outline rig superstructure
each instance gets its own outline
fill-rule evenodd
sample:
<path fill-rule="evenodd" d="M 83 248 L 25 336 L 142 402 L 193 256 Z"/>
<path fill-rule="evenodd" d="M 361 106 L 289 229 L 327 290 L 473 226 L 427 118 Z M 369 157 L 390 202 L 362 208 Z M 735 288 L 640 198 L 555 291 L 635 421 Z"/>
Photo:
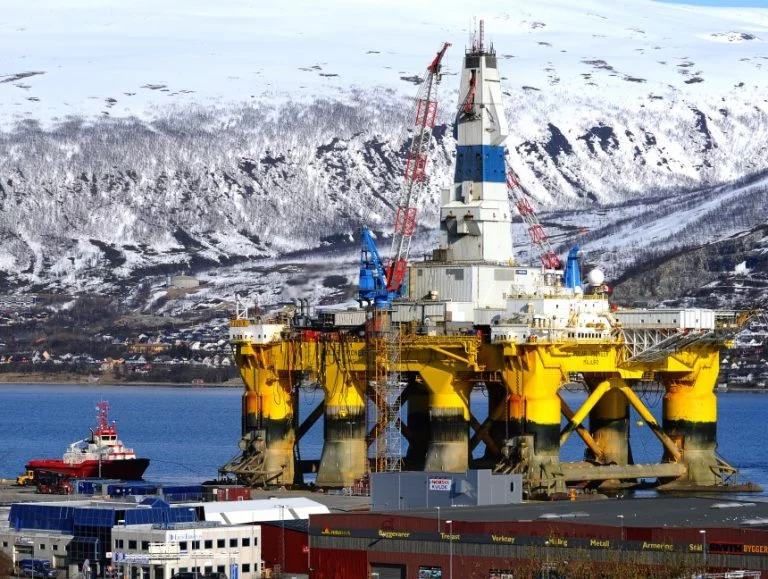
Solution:
<path fill-rule="evenodd" d="M 250 485 L 291 484 L 300 479 L 298 440 L 324 415 L 324 446 L 317 476 L 318 487 L 348 487 L 372 470 L 424 469 L 428 471 L 463 472 L 472 464 L 472 451 L 482 442 L 487 450 L 479 462 L 500 471 L 521 473 L 530 497 L 564 492 L 569 485 L 632 485 L 649 478 L 668 488 L 733 490 L 734 469 L 716 454 L 717 401 L 713 391 L 719 371 L 719 352 L 738 326 L 737 314 L 703 309 L 618 310 L 609 303 L 601 271 L 593 270 L 582 281 L 578 247 L 572 248 L 564 265 L 555 255 L 508 165 L 505 142 L 508 135 L 496 54 L 492 46 L 485 47 L 482 26 L 464 55 L 455 128 L 457 144 L 454 183 L 442 191 L 439 246 L 423 261 L 408 263 L 410 239 L 415 230 L 418 189 L 424 179 L 436 110 L 433 92 L 447 43 L 429 66 L 418 100 L 416 127 L 406 161 L 404 191 L 397 213 L 390 261 L 383 264 L 370 231 L 363 229 L 359 308 L 316 313 L 304 302 L 287 316 L 251 317 L 242 309 L 231 322 L 230 340 L 244 384 L 241 451 L 221 470 Z M 656 434 L 663 448 L 658 464 L 633 464 L 629 442 L 631 405 Z M 541 267 L 521 266 L 513 261 L 511 200 L 528 225 L 532 241 L 541 247 Z M 662 424 L 657 423 L 636 392 L 651 382 L 664 388 Z M 302 423 L 298 417 L 298 398 L 307 383 L 321 384 L 325 398 Z M 585 462 L 561 462 L 560 448 L 574 431 L 585 443 Z M 480 383 L 488 392 L 488 418 L 481 423 L 470 411 L 470 394 Z M 560 390 L 576 379 L 589 393 L 581 408 L 570 409 Z M 409 443 L 406 456 L 401 455 L 401 436 Z"/>

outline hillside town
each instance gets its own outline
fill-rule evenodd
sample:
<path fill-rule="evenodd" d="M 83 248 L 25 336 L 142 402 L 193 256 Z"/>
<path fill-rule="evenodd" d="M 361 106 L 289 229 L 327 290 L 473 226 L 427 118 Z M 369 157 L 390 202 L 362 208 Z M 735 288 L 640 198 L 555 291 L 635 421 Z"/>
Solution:
<path fill-rule="evenodd" d="M 206 384 L 217 384 L 236 378 L 238 374 L 231 357 L 228 342 L 229 312 L 204 310 L 188 313 L 185 317 L 122 315 L 107 308 L 97 315 L 93 302 L 99 299 L 79 298 L 69 309 L 61 309 L 37 296 L 0 296 L 0 379 L 25 381 L 34 376 L 38 381 L 53 382 L 58 380 L 92 382 L 178 382 Z"/>

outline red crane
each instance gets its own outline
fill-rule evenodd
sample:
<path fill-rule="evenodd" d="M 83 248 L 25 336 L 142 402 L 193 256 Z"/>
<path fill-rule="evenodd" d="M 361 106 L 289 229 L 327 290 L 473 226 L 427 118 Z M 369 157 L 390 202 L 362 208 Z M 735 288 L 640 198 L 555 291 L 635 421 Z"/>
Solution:
<path fill-rule="evenodd" d="M 437 102 L 434 93 L 440 80 L 441 62 L 450 43 L 445 43 L 426 70 L 425 77 L 418 92 L 415 116 L 415 133 L 405 160 L 404 181 L 395 219 L 393 237 L 389 260 L 386 269 L 386 287 L 390 292 L 401 294 L 403 281 L 406 273 L 411 241 L 417 225 L 417 203 L 425 182 L 427 164 L 432 145 L 432 134 L 437 116 Z"/>
<path fill-rule="evenodd" d="M 526 192 L 520 183 L 519 177 L 510 166 L 507 175 L 507 185 L 509 193 L 511 194 L 519 213 L 528 227 L 528 231 L 532 244 L 538 247 L 540 260 L 545 269 L 559 269 L 562 265 L 561 261 L 557 255 L 553 250 L 549 241 L 549 237 L 540 222 L 531 204 L 526 195 Z"/>

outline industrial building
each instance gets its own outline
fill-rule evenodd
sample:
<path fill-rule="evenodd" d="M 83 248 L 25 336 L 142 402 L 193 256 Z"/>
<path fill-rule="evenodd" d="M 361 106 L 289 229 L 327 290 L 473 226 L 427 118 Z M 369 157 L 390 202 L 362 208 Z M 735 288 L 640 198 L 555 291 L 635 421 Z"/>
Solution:
<path fill-rule="evenodd" d="M 124 578 L 149 579 L 170 579 L 176 572 L 225 573 L 228 577 L 257 578 L 262 576 L 261 559 L 261 529 L 259 525 L 222 526 L 218 523 L 194 522 L 169 525 L 145 525 L 119 526 L 112 529 L 112 570 L 120 569 Z"/>
<path fill-rule="evenodd" d="M 7 511 L 7 527 L 0 526 L 0 543 L 2 550 L 15 564 L 24 559 L 46 559 L 64 577 L 79 577 L 85 563 L 98 576 L 113 572 L 135 579 L 169 579 L 176 572 L 224 573 L 230 579 L 256 579 L 280 569 L 294 573 L 307 573 L 308 567 L 307 520 L 310 514 L 330 513 L 326 506 L 304 497 L 273 497 L 257 500 L 170 504 L 155 496 L 130 496 L 118 500 L 94 499 L 12 504 Z"/>
<path fill-rule="evenodd" d="M 112 529 L 119 526 L 148 525 L 174 525 L 178 523 L 192 523 L 198 519 L 194 509 L 171 505 L 155 497 L 146 497 L 139 501 L 87 500 L 77 500 L 46 503 L 19 503 L 11 505 L 8 515 L 9 528 L 0 530 L 3 550 L 15 563 L 24 558 L 33 558 L 50 560 L 53 567 L 72 576 L 80 571 L 84 562 L 88 560 L 93 570 L 101 574 L 111 562 L 107 554 L 112 552 Z"/>
<path fill-rule="evenodd" d="M 310 518 L 311 578 L 374 577 L 379 579 L 466 578 L 490 578 L 526 576 L 595 576 L 601 569 L 614 577 L 626 576 L 639 567 L 663 573 L 674 569 L 679 577 L 702 576 L 703 572 L 730 571 L 734 577 L 768 576 L 768 503 L 697 498 L 666 497 L 660 498 L 562 501 L 506 506 L 435 508 L 403 512 L 316 515 Z"/>
<path fill-rule="evenodd" d="M 482 470 L 470 470 L 465 473 L 439 473 L 420 472 L 374 473 L 371 477 L 371 511 L 386 511 L 461 506 L 472 506 L 521 503 L 523 499 L 522 490 L 522 476 L 518 474 L 495 474 L 487 469 Z"/>

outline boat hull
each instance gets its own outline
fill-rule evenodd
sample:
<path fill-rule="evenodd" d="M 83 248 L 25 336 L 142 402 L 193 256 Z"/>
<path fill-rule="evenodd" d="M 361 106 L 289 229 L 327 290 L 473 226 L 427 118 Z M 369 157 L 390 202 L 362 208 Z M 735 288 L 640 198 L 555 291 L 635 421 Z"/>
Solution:
<path fill-rule="evenodd" d="M 69 464 L 57 459 L 48 459 L 32 460 L 27 463 L 26 468 L 30 470 L 39 471 L 57 472 L 75 478 L 104 478 L 126 480 L 140 480 L 149 465 L 149 459 L 143 458 L 121 460 L 102 461 L 100 468 L 98 460 L 87 460 L 77 464 Z"/>

